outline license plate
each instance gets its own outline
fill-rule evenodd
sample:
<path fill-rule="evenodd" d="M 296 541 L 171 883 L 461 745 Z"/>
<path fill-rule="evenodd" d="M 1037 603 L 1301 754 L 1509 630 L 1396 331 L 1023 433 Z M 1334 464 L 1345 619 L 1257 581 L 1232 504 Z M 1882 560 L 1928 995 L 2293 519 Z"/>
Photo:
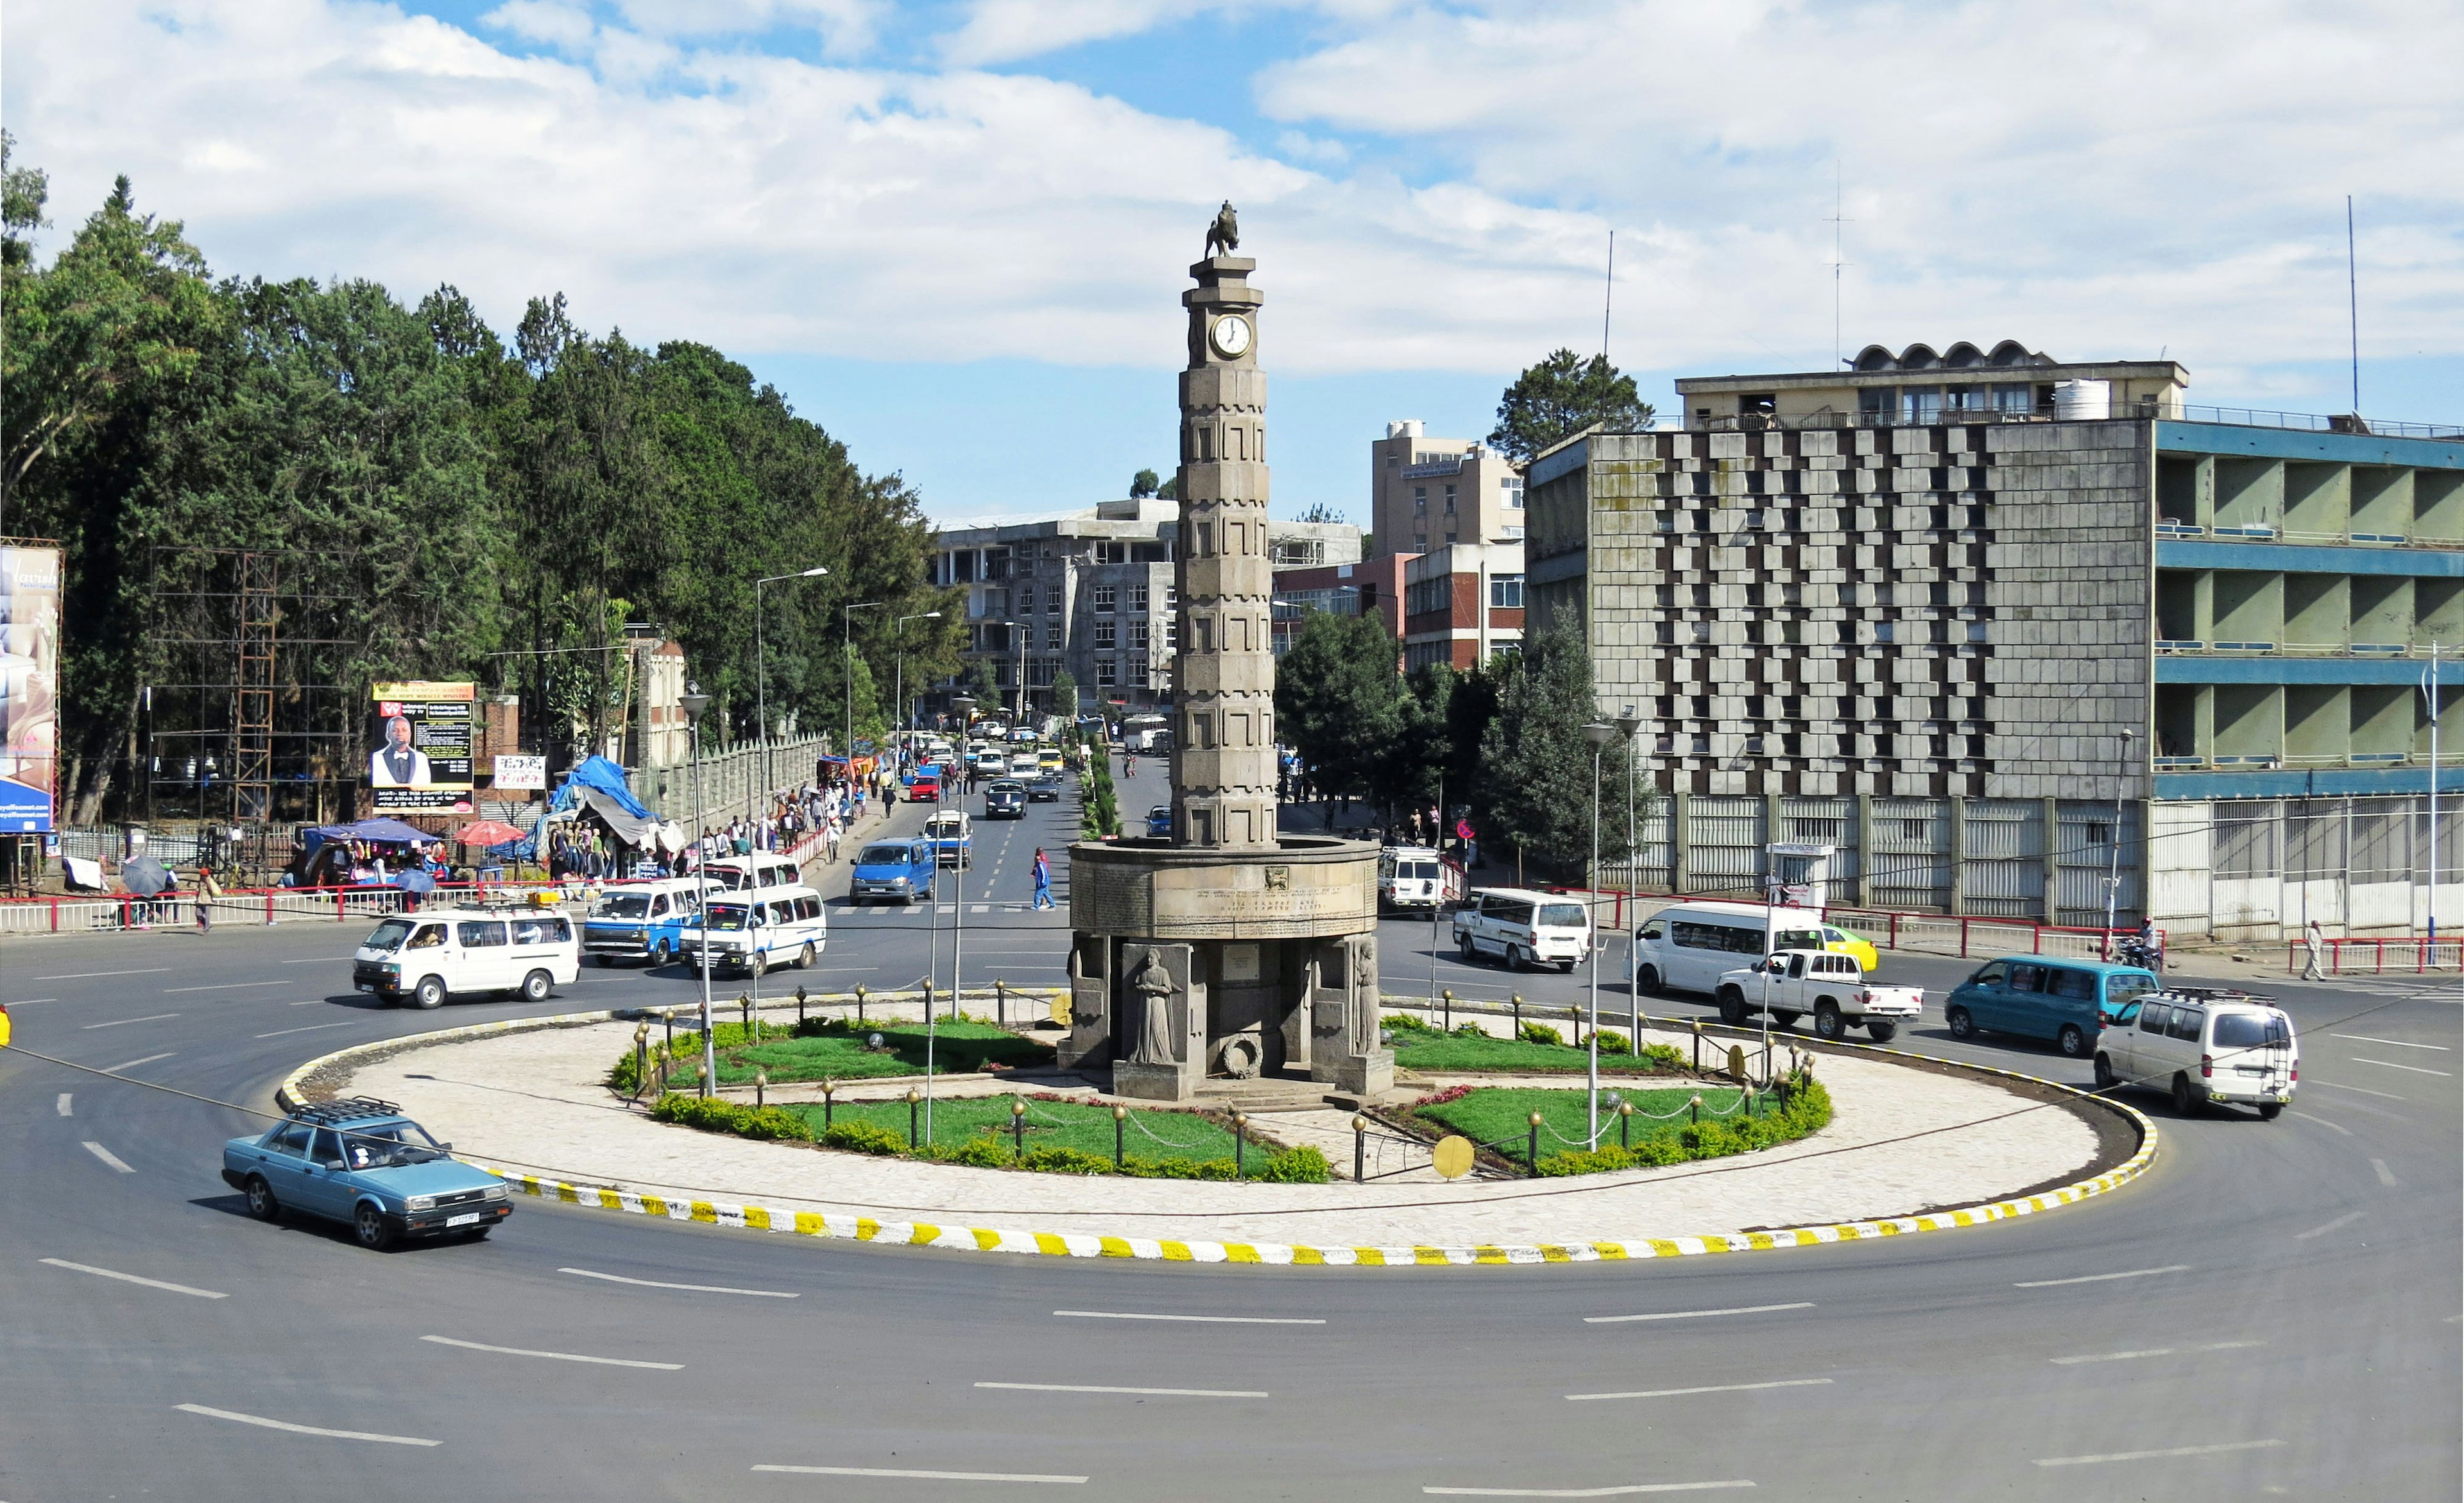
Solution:
<path fill-rule="evenodd" d="M 475 1225 L 482 1219 L 480 1213 L 473 1212 L 450 1217 L 445 1224 L 448 1227 Z"/>

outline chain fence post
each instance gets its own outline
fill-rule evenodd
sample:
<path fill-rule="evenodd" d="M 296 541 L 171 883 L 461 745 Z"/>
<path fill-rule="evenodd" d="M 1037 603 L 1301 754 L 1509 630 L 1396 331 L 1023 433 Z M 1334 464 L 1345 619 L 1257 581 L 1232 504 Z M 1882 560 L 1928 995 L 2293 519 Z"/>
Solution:
<path fill-rule="evenodd" d="M 807 988 L 800 984 L 796 991 L 797 1012 L 797 1030 L 801 1035 L 806 1022 Z"/>
<path fill-rule="evenodd" d="M 1698 1091 L 1691 1096 L 1688 1104 L 1689 1116 L 1689 1125 L 1699 1126 L 1702 1096 Z"/>
<path fill-rule="evenodd" d="M 1232 1115 L 1232 1118 L 1236 1143 L 1235 1160 L 1236 1166 L 1236 1181 L 1244 1178 L 1245 1125 L 1248 1119 L 1245 1114 L 1236 1111 Z"/>
<path fill-rule="evenodd" d="M 826 1079 L 821 1084 L 825 1101 L 825 1135 L 828 1132 L 833 1124 L 834 1105 L 834 1094 L 838 1084 L 834 1079 Z"/>
<path fill-rule="evenodd" d="M 1621 1101 L 1617 1108 L 1619 1118 L 1620 1145 L 1621 1149 L 1631 1150 L 1630 1126 L 1635 1108 L 1630 1101 Z"/>
<path fill-rule="evenodd" d="M 1518 1041 L 1522 1036 L 1522 1026 L 1521 1011 L 1522 1000 L 1518 992 L 1509 995 L 1512 1013 L 1513 1035 Z"/>
<path fill-rule="evenodd" d="M 1014 1156 L 1023 1159 L 1023 1122 L 1026 1107 L 1023 1100 L 1014 1097 L 1010 1106 L 1014 1143 Z"/>
<path fill-rule="evenodd" d="M 1117 1104 L 1111 1109 L 1115 1126 L 1115 1166 L 1117 1170 L 1125 1167 L 1125 1147 L 1124 1135 L 1128 1108 Z"/>
<path fill-rule="evenodd" d="M 914 1149 L 918 1143 L 918 1105 L 920 1098 L 918 1091 L 911 1086 L 906 1094 L 906 1099 L 910 1109 L 910 1148 Z"/>
<path fill-rule="evenodd" d="M 1529 1177 L 1537 1178 L 1537 1155 L 1539 1132 L 1543 1114 L 1535 1110 L 1529 1115 L 1529 1138 L 1527 1152 L 1527 1171 Z"/>
<path fill-rule="evenodd" d="M 1351 1125 L 1355 1137 L 1353 1180 L 1355 1183 L 1362 1183 L 1365 1178 L 1365 1137 L 1368 1124 L 1364 1116 L 1356 1115 L 1351 1119 Z"/>
<path fill-rule="evenodd" d="M 995 985 L 997 1009 L 997 1025 L 1006 1028 L 1006 982 L 997 978 Z"/>
<path fill-rule="evenodd" d="M 867 987 L 860 984 L 854 988 L 859 1027 L 860 1030 L 865 1025 L 865 1011 L 867 996 Z"/>
<path fill-rule="evenodd" d="M 758 1068 L 755 1079 L 757 1094 L 757 1109 L 766 1108 L 766 1088 L 767 1082 L 766 1070 Z"/>
<path fill-rule="evenodd" d="M 1443 1002 L 1444 1030 L 1450 1034 L 1453 1030 L 1451 1012 L 1453 996 L 1450 988 L 1441 991 Z"/>
<path fill-rule="evenodd" d="M 647 1059 L 647 1039 L 649 1030 L 647 1022 L 637 1023 L 634 1037 L 636 1059 L 636 1081 L 633 1098 L 637 1100 L 648 1083 Z"/>

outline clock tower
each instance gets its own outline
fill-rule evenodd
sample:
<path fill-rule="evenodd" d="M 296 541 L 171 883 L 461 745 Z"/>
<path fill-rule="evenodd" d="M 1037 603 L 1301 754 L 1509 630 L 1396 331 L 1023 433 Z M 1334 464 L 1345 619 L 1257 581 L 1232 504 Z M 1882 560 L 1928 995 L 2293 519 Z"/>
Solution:
<path fill-rule="evenodd" d="M 1178 538 L 1173 839 L 1180 847 L 1237 850 L 1274 846 L 1276 839 L 1278 768 L 1275 748 L 1271 632 L 1272 561 L 1268 540 L 1268 475 L 1265 447 L 1265 376 L 1257 365 L 1258 313 L 1265 297 L 1245 280 L 1256 262 L 1247 258 L 1215 254 L 1190 268 L 1197 285 L 1182 294 L 1188 319 L 1189 366 L 1179 375 Z"/>

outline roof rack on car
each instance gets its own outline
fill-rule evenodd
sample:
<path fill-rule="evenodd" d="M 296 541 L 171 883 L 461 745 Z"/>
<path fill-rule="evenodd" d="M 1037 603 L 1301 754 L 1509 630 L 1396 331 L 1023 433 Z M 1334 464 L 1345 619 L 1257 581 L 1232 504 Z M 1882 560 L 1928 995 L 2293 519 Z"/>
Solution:
<path fill-rule="evenodd" d="M 2167 994 L 2200 1002 L 2244 1002 L 2277 1006 L 2274 999 L 2233 987 L 2168 985 L 2163 989 Z"/>
<path fill-rule="evenodd" d="M 369 1097 L 349 1097 L 307 1104 L 291 1113 L 293 1119 L 321 1125 L 366 1118 L 403 1116 L 400 1105 Z"/>

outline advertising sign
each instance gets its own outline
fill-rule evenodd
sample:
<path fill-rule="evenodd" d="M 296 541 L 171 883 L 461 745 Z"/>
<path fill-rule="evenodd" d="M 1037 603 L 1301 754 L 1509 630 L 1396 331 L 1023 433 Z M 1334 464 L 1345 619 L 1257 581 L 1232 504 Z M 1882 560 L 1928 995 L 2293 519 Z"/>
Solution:
<path fill-rule="evenodd" d="M 373 685 L 375 722 L 369 774 L 375 808 L 380 811 L 469 811 L 473 807 L 473 724 L 476 687 L 471 682 L 399 682 Z"/>
<path fill-rule="evenodd" d="M 546 786 L 546 758 L 542 755 L 496 755 L 494 760 L 493 786 L 498 790 L 543 790 Z"/>
<path fill-rule="evenodd" d="M 46 833 L 54 830 L 57 729 L 61 555 L 55 548 L 0 546 L 0 833 Z"/>

